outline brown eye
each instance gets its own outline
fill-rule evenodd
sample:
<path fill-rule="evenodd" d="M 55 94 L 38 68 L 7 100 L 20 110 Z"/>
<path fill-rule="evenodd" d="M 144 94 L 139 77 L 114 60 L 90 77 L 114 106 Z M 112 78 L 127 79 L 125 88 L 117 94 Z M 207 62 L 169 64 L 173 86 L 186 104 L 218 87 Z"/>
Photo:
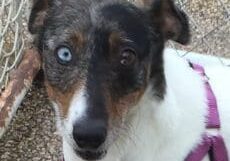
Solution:
<path fill-rule="evenodd" d="M 121 54 L 121 59 L 120 63 L 125 66 L 131 65 L 135 60 L 136 56 L 136 54 L 134 50 L 132 49 L 124 49 Z"/>

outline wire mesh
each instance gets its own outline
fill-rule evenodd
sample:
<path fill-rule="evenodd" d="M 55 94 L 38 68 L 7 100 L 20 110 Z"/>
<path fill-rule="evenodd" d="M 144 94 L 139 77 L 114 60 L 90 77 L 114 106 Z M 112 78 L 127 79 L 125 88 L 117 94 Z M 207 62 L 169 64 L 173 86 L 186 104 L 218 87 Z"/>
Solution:
<path fill-rule="evenodd" d="M 25 45 L 26 34 L 24 34 L 26 22 L 26 16 L 25 12 L 27 11 L 28 4 L 27 0 L 1 0 L 0 3 L 0 92 L 2 91 L 7 84 L 7 83 L 9 79 L 9 74 L 17 65 L 22 55 L 22 51 Z"/>

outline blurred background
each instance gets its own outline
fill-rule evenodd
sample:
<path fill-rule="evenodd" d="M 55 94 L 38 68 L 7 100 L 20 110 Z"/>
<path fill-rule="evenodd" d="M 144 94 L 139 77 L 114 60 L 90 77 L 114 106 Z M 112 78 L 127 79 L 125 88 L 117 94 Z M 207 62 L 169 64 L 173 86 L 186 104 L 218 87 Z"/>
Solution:
<path fill-rule="evenodd" d="M 54 112 L 47 99 L 43 84 L 36 80 L 17 112 L 4 136 L 0 140 L 0 161 L 58 161 L 62 155 L 61 150 L 61 141 L 56 130 Z M 182 46 L 176 43 L 168 42 L 167 46 L 174 48 L 175 50 L 182 49 L 187 51 L 184 56 L 190 54 L 190 52 L 198 52 L 204 54 L 216 55 L 219 62 L 223 61 L 219 57 L 230 57 L 230 0 L 176 0 L 177 5 L 185 11 L 189 18 L 192 31 L 192 40 L 190 44 L 186 46 Z M 27 30 L 27 22 L 30 11 L 30 0 L 1 0 L 0 3 L 0 92 L 4 89 L 8 82 L 10 70 L 11 71 L 16 68 L 21 59 L 24 49 L 30 47 L 31 37 Z"/>

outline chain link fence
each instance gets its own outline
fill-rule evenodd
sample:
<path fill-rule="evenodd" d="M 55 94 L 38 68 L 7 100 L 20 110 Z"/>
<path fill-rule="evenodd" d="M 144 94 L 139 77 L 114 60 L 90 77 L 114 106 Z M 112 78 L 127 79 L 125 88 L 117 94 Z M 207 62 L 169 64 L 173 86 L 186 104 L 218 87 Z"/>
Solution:
<path fill-rule="evenodd" d="M 22 52 L 24 48 L 26 43 L 27 35 L 25 31 L 26 27 L 26 23 L 28 7 L 28 0 L 0 0 L 0 93 L 6 86 L 9 79 L 9 75 L 12 70 L 16 68 L 17 65 L 20 61 L 21 56 L 22 58 Z"/>

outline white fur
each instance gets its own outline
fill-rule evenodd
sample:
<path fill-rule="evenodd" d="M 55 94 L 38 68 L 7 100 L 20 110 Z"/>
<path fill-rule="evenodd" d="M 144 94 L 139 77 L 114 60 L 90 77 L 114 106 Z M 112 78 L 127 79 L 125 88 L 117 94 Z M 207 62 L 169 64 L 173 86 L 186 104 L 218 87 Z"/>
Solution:
<path fill-rule="evenodd" d="M 82 161 L 82 159 L 78 158 L 75 153 L 72 147 L 73 146 L 70 146 L 68 142 L 64 137 L 63 139 L 63 150 L 65 161 Z"/>
<path fill-rule="evenodd" d="M 86 110 L 87 106 L 86 101 L 86 95 L 85 90 L 79 90 L 81 91 L 76 91 L 76 93 L 74 95 L 69 108 L 69 112 L 68 117 L 69 119 L 72 123 L 78 120 L 79 120 L 83 119 L 86 114 Z"/>
<path fill-rule="evenodd" d="M 107 155 L 102 161 L 183 161 L 188 154 L 201 140 L 202 134 L 206 133 L 205 124 L 205 117 L 207 114 L 207 109 L 205 92 L 203 83 L 201 77 L 189 67 L 187 62 L 174 53 L 168 50 L 164 54 L 164 69 L 167 85 L 165 99 L 162 101 L 155 100 L 152 96 L 151 86 L 150 84 L 142 99 L 131 115 L 135 114 L 135 117 L 129 120 L 132 128 L 130 131 L 130 137 L 124 142 L 120 140 L 116 141 L 119 146 L 111 146 Z M 221 130 L 219 131 L 224 138 L 229 154 L 230 154 L 230 88 L 230 68 L 219 66 L 206 66 L 205 69 L 207 74 L 210 79 L 210 83 L 217 98 L 219 111 L 221 119 Z M 64 140 L 64 152 L 66 157 L 66 161 L 83 161 L 78 158 Z M 80 100 L 81 101 L 73 104 L 83 104 L 80 98 L 75 100 Z M 203 161 L 209 161 L 207 155 Z"/>
<path fill-rule="evenodd" d="M 179 56 L 189 60 L 195 63 L 205 66 L 209 66 L 214 65 L 214 66 L 218 65 L 216 66 L 223 65 L 230 66 L 230 59 L 222 58 L 223 57 L 218 57 L 210 55 L 201 54 L 193 52 L 189 52 L 181 50 L 178 50 L 170 48 L 166 48 L 165 51 L 166 52 L 173 53 Z"/>
<path fill-rule="evenodd" d="M 84 89 L 80 89 L 82 90 L 77 90 L 74 95 L 70 103 L 70 105 L 67 118 L 64 122 L 64 127 L 65 127 L 67 132 L 65 133 L 68 135 L 72 135 L 73 127 L 74 124 L 78 121 L 79 121 L 83 120 L 86 115 L 87 104 L 86 103 L 86 94 Z M 68 141 L 74 143 L 74 141 L 72 140 Z"/>

